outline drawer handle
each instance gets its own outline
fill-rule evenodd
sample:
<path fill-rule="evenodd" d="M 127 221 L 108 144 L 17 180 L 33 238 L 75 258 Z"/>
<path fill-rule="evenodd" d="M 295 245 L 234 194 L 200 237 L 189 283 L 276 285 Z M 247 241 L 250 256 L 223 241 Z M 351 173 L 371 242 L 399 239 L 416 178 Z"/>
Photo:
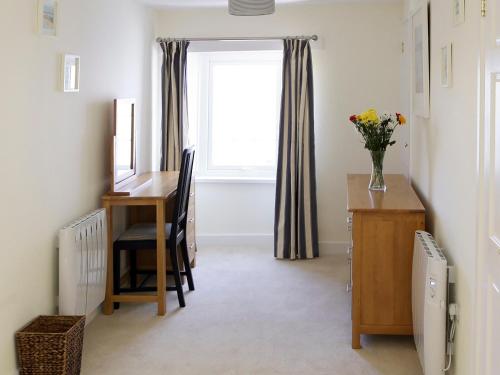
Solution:
<path fill-rule="evenodd" d="M 195 245 L 193 242 L 189 247 L 189 249 L 193 249 Z"/>
<path fill-rule="evenodd" d="M 191 217 L 189 220 L 188 218 L 188 223 L 193 223 L 194 221 L 193 217 L 192 219 Z"/>
<path fill-rule="evenodd" d="M 347 224 L 352 224 L 352 217 L 347 217 Z"/>
<path fill-rule="evenodd" d="M 346 292 L 349 293 L 351 292 L 352 288 L 352 287 L 349 282 L 346 284 Z"/>
<path fill-rule="evenodd" d="M 191 197 L 195 196 L 194 195 L 194 193 L 192 192 L 188 195 Z"/>

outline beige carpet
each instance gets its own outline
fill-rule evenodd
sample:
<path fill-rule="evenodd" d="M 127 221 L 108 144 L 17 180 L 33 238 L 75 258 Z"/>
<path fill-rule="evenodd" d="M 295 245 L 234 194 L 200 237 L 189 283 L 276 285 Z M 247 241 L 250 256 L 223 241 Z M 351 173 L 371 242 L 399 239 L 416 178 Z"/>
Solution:
<path fill-rule="evenodd" d="M 84 347 L 83 374 L 270 374 L 392 374 L 401 375 L 422 374 L 412 339 L 407 337 L 363 336 L 361 351 L 350 348 L 350 297 L 345 290 L 348 271 L 345 255 L 326 254 L 314 260 L 292 262 L 274 260 L 271 249 L 220 247 L 200 249 L 194 274 L 196 291 L 186 293 L 186 308 L 179 309 L 175 292 L 168 292 L 167 308 L 168 314 L 164 317 L 156 317 L 156 304 L 125 304 L 111 316 L 99 316 L 87 327 Z"/>

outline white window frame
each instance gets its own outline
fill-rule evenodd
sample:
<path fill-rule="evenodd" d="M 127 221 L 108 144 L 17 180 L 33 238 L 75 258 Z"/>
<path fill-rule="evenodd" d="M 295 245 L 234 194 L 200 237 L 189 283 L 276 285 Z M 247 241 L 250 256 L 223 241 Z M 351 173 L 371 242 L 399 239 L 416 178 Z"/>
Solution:
<path fill-rule="evenodd" d="M 190 126 L 196 126 L 197 160 L 197 181 L 219 181 L 223 179 L 232 180 L 239 180 L 252 182 L 259 181 L 274 181 L 276 176 L 276 167 L 278 148 L 279 122 L 279 108 L 276 122 L 276 135 L 275 164 L 271 166 L 238 167 L 230 166 L 216 166 L 212 160 L 212 131 L 213 127 L 211 110 L 212 106 L 213 74 L 214 67 L 226 64 L 231 65 L 238 63 L 245 64 L 253 61 L 273 65 L 278 65 L 281 73 L 277 75 L 277 90 L 278 106 L 281 93 L 281 75 L 282 51 L 273 51 L 267 58 L 263 59 L 261 54 L 252 56 L 251 54 L 232 51 L 218 52 L 190 53 L 189 59 L 195 60 L 199 69 L 196 75 L 190 74 L 188 78 L 198 92 L 191 95 L 197 95 L 197 103 L 190 103 L 190 110 L 192 105 L 197 104 L 196 108 L 197 114 L 192 120 L 190 117 Z M 255 51 L 259 53 L 264 51 Z M 196 79 L 196 83 L 192 82 Z"/>

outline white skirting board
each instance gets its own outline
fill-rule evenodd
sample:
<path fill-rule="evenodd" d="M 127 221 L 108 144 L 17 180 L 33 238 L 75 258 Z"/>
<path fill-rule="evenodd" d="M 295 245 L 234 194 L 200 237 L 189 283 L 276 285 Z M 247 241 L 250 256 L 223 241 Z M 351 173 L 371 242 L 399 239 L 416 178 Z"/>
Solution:
<path fill-rule="evenodd" d="M 200 234 L 196 236 L 196 241 L 198 246 L 262 246 L 273 247 L 273 234 Z M 320 253 L 327 254 L 345 254 L 347 250 L 348 242 L 346 241 L 319 241 Z"/>
<path fill-rule="evenodd" d="M 325 254 L 340 254 L 344 255 L 347 254 L 347 250 L 349 242 L 347 241 L 319 241 L 320 253 L 320 257 L 322 253 Z"/>
<path fill-rule="evenodd" d="M 273 235 L 269 234 L 207 234 L 205 235 L 196 235 L 196 240 L 197 246 L 273 246 Z"/>

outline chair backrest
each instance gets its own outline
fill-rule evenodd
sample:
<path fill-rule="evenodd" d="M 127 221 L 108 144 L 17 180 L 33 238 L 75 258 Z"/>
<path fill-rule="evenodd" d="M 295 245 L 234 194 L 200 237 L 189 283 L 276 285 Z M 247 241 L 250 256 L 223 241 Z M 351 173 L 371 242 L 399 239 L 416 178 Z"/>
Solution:
<path fill-rule="evenodd" d="M 195 151 L 193 147 L 191 147 L 183 150 L 181 165 L 179 176 L 177 191 L 172 223 L 171 235 L 176 238 L 179 229 L 185 229 L 187 220 L 187 214 L 189 202 L 190 190 Z"/>

